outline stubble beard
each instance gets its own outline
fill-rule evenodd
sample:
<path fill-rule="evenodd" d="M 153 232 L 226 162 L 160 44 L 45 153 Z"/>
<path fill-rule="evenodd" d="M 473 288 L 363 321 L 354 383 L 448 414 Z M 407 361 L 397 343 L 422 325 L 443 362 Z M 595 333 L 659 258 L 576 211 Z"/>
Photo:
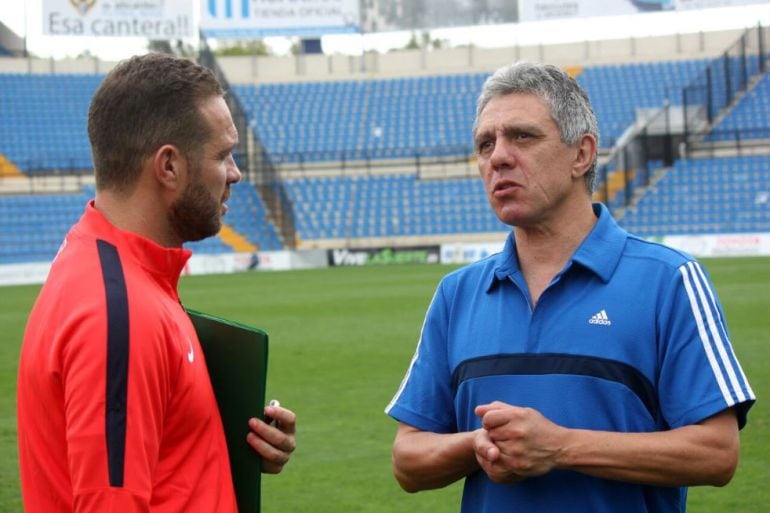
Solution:
<path fill-rule="evenodd" d="M 168 214 L 168 219 L 171 227 L 177 235 L 183 242 L 198 241 L 217 234 L 221 227 L 221 205 L 199 180 L 201 170 L 196 170 L 192 174 L 193 180 L 187 185 L 180 198 L 173 203 Z"/>

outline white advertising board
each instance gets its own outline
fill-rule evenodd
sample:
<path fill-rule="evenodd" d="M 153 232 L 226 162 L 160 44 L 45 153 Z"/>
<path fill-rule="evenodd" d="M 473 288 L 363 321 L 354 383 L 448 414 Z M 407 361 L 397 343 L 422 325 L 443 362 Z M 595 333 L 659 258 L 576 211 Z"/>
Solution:
<path fill-rule="evenodd" d="M 740 234 L 700 235 L 666 236 L 662 238 L 662 243 L 697 257 L 770 256 L 770 234 L 764 233 L 742 233 Z"/>
<path fill-rule="evenodd" d="M 201 29 L 206 36 L 227 38 L 278 36 L 317 36 L 333 33 L 353 33 L 359 31 L 360 21 L 359 0 L 201 0 Z"/>
<path fill-rule="evenodd" d="M 182 275 L 223 274 L 248 271 L 273 271 L 327 267 L 327 255 L 325 250 L 308 250 L 304 251 L 269 251 L 254 253 L 194 254 L 183 269 Z M 29 263 L 0 265 L 0 286 L 7 285 L 39 284 L 44 282 L 50 269 L 50 262 L 33 262 Z"/>
<path fill-rule="evenodd" d="M 39 284 L 44 282 L 48 274 L 50 267 L 50 263 L 37 263 L 32 263 L 12 264 L 0 265 L 0 286 L 11 285 Z"/>
<path fill-rule="evenodd" d="M 699 258 L 734 257 L 770 256 L 770 233 L 728 233 L 724 234 L 684 235 L 649 238 L 650 241 L 658 242 Z M 445 244 L 441 246 L 441 264 L 465 264 L 478 261 L 502 250 L 504 245 L 504 241 L 498 242 Z"/>
<path fill-rule="evenodd" d="M 505 239 L 497 242 L 479 243 L 445 244 L 441 245 L 441 264 L 465 264 L 475 262 L 496 253 L 501 252 L 505 243 Z"/>
<path fill-rule="evenodd" d="M 326 252 L 322 250 L 308 250 L 304 251 L 268 251 L 253 253 L 193 254 L 183 271 L 183 275 L 217 274 L 259 270 L 270 271 L 327 267 Z"/>
<path fill-rule="evenodd" d="M 43 34 L 55 36 L 78 36 L 141 37 L 156 40 L 170 40 L 195 36 L 196 30 L 193 15 L 193 0 L 42 0 Z"/>

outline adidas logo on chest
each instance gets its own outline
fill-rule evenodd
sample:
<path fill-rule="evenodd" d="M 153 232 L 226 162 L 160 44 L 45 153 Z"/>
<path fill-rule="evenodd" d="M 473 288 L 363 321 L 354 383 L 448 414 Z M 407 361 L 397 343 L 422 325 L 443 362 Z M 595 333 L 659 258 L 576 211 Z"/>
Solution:
<path fill-rule="evenodd" d="M 593 315 L 588 321 L 589 324 L 604 325 L 608 326 L 612 324 L 612 322 L 607 315 L 606 310 L 602 309 L 601 311 Z"/>

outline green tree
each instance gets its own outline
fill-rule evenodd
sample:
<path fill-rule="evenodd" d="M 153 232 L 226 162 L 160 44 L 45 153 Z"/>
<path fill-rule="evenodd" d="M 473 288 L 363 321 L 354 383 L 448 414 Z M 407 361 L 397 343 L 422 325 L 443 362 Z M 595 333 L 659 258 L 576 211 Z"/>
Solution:
<path fill-rule="evenodd" d="M 220 56 L 266 56 L 271 55 L 270 48 L 260 39 L 254 40 L 243 40 L 234 42 L 230 44 L 218 47 L 214 52 L 215 55 Z"/>

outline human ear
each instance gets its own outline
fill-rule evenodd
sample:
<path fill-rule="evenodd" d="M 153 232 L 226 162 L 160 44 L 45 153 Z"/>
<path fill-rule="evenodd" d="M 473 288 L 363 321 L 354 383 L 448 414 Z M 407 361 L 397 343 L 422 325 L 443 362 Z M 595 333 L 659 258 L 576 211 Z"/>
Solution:
<path fill-rule="evenodd" d="M 173 145 L 168 144 L 159 147 L 153 155 L 152 164 L 154 175 L 158 183 L 164 188 L 174 190 L 182 187 L 183 178 L 187 170 L 187 162 L 178 148 Z"/>
<path fill-rule="evenodd" d="M 598 144 L 596 138 L 591 134 L 584 134 L 577 145 L 577 151 L 574 163 L 573 162 L 572 172 L 573 178 L 578 178 L 583 176 L 588 170 L 596 157 Z"/>

